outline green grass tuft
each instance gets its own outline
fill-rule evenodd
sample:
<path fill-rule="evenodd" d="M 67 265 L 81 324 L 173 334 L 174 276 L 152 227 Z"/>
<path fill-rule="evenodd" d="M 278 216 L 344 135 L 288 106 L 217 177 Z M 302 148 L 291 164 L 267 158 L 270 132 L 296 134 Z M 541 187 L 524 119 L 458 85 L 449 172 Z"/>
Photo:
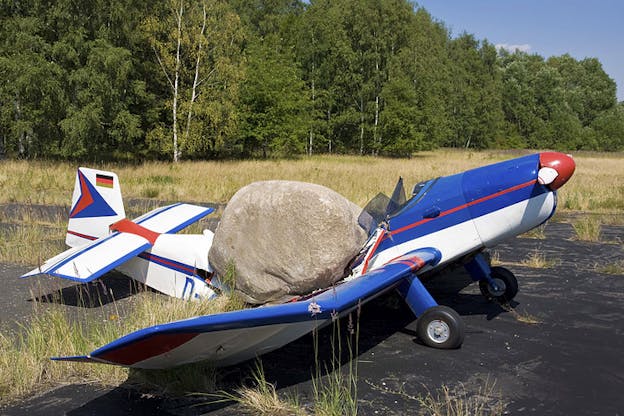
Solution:
<path fill-rule="evenodd" d="M 544 223 L 543 225 L 536 227 L 521 235 L 520 237 L 526 238 L 539 239 L 544 239 L 546 238 L 545 233 L 545 229 L 546 225 Z"/>
<path fill-rule="evenodd" d="M 355 322 L 353 320 L 353 313 L 348 316 L 348 335 L 346 339 L 347 344 L 348 362 L 345 368 L 341 368 L 340 362 L 342 355 L 342 336 L 340 328 L 340 320 L 336 320 L 332 325 L 333 332 L 331 338 L 332 355 L 330 361 L 330 366 L 325 368 L 326 375 L 323 377 L 318 355 L 318 332 L 314 332 L 315 352 L 315 374 L 313 378 L 314 402 L 314 414 L 320 416 L 356 416 L 358 411 L 358 397 L 357 393 L 358 371 L 357 361 L 358 353 L 359 327 L 360 306 L 357 307 Z"/>
<path fill-rule="evenodd" d="M 547 259 L 545 254 L 538 248 L 532 250 L 528 257 L 520 263 L 524 266 L 535 268 L 551 268 L 557 266 L 562 262 L 558 259 Z"/>
<path fill-rule="evenodd" d="M 582 218 L 575 220 L 572 224 L 577 236 L 577 240 L 584 241 L 596 242 L 600 240 L 601 224 L 600 219 L 593 216 L 583 216 Z"/>
<path fill-rule="evenodd" d="M 596 267 L 596 270 L 601 273 L 616 275 L 624 275 L 624 260 L 621 260 L 614 263 L 612 263 Z"/>
<path fill-rule="evenodd" d="M 261 360 L 258 359 L 252 374 L 252 386 L 242 386 L 236 389 L 232 392 L 222 390 L 216 393 L 203 395 L 215 399 L 211 403 L 228 402 L 234 402 L 239 404 L 245 413 L 250 414 L 264 416 L 278 416 L 305 415 L 308 413 L 292 398 L 281 399 L 278 394 L 275 385 L 267 381 L 262 364 Z"/>

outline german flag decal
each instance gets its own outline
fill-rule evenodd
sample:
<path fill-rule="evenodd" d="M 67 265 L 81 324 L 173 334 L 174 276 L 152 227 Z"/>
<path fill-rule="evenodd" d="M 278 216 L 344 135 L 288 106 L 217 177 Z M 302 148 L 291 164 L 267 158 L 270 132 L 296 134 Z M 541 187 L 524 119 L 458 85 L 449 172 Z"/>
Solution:
<path fill-rule="evenodd" d="M 97 174 L 96 177 L 96 185 L 102 187 L 113 188 L 113 178 L 114 177 L 105 175 Z"/>

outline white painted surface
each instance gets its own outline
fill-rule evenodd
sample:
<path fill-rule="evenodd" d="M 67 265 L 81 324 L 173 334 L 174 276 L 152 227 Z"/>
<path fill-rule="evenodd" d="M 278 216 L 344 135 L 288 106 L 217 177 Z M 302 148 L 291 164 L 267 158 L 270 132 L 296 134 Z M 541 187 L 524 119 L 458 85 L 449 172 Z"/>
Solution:
<path fill-rule="evenodd" d="M 200 334 L 188 342 L 167 353 L 133 364 L 131 367 L 153 369 L 164 368 L 187 363 L 208 360 L 215 362 L 219 367 L 246 360 L 274 350 L 295 340 L 311 331 L 328 320 L 308 320 L 300 322 L 270 325 L 248 328 L 234 329 Z"/>

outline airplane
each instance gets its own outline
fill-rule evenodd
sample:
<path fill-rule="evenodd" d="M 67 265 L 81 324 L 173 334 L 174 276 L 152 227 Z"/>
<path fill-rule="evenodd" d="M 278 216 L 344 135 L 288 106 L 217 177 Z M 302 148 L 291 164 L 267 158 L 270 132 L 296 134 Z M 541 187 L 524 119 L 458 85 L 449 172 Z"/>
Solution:
<path fill-rule="evenodd" d="M 198 235 L 180 235 L 174 234 L 213 212 L 213 208 L 181 203 L 170 205 L 153 210 L 131 221 L 126 218 L 119 181 L 116 173 L 80 167 L 77 171 L 65 242 L 70 249 L 50 259 L 35 269 L 21 276 L 23 278 L 45 274 L 84 283 L 90 282 L 115 269 L 141 283 L 165 294 L 183 299 L 212 299 L 225 288 L 214 274 L 208 262 L 208 254 L 214 235 L 209 229 Z"/>
<path fill-rule="evenodd" d="M 417 335 L 426 346 L 443 349 L 459 348 L 464 341 L 465 327 L 460 317 L 452 308 L 437 304 L 419 278 L 441 271 L 454 264 L 463 264 L 486 298 L 502 302 L 510 302 L 518 292 L 518 282 L 512 272 L 502 267 L 491 267 L 484 256 L 484 250 L 542 224 L 554 215 L 557 202 L 557 190 L 569 180 L 576 168 L 572 156 L 556 152 L 542 152 L 422 182 L 415 186 L 409 199 L 404 201 L 402 179 L 382 210 L 369 207 L 370 237 L 353 263 L 351 275 L 331 286 L 282 304 L 263 306 L 185 319 L 145 328 L 126 335 L 85 355 L 56 357 L 52 360 L 101 363 L 148 369 L 163 369 L 206 360 L 216 367 L 232 365 L 274 350 L 316 329 L 327 325 L 389 290 L 397 289 L 417 318 Z M 71 249 L 68 257 L 50 261 L 27 275 L 50 273 L 80 281 L 91 271 L 87 266 L 92 257 L 88 253 L 112 239 L 136 241 L 132 251 L 128 243 L 114 254 L 119 257 L 110 267 L 119 267 L 129 260 L 160 248 L 159 240 L 174 237 L 168 234 L 206 214 L 198 208 L 180 208 L 185 215 L 176 222 L 165 212 L 176 209 L 175 205 L 145 215 L 134 221 L 123 220 L 122 226 L 113 226 L 111 236 L 101 236 L 86 247 Z M 88 203 L 77 202 L 75 191 L 72 212 Z M 212 273 L 207 264 L 196 259 L 194 264 L 200 265 L 205 272 Z M 114 187 L 116 176 L 95 172 L 86 179 L 102 175 L 112 177 Z M 99 271 L 89 276 L 103 275 L 102 259 Z M 73 269 L 79 271 L 70 276 L 63 275 Z M 161 217 L 167 226 L 160 225 Z"/>

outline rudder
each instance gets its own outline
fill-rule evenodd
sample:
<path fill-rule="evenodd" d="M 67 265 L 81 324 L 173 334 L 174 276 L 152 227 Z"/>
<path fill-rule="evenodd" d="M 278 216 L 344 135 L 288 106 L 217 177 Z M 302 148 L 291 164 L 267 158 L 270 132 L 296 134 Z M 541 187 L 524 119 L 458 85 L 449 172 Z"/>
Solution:
<path fill-rule="evenodd" d="M 109 226 L 119 220 L 125 218 L 125 213 L 118 176 L 112 172 L 80 167 L 77 172 L 72 200 L 66 237 L 66 244 L 71 247 L 79 246 L 101 237 L 109 235 Z"/>

